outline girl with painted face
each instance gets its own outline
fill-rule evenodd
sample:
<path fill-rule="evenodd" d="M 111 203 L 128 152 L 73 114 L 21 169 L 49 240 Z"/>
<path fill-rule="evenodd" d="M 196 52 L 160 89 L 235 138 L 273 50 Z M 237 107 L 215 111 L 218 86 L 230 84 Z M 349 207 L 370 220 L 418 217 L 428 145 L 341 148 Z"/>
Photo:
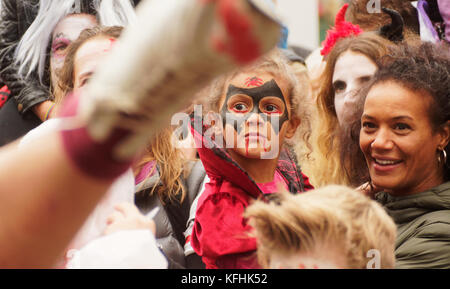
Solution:
<path fill-rule="evenodd" d="M 297 81 L 284 58 L 277 51 L 256 64 L 218 79 L 211 87 L 211 91 L 207 106 L 208 113 L 202 126 L 202 118 L 194 115 L 193 134 L 197 144 L 199 154 L 210 180 L 204 192 L 199 199 L 191 243 L 197 254 L 201 256 L 207 268 L 259 268 L 255 257 L 256 239 L 245 237 L 251 228 L 242 214 L 252 200 L 259 199 L 269 200 L 272 194 L 283 189 L 295 194 L 312 188 L 307 178 L 302 173 L 291 150 L 285 140 L 293 138 L 300 124 L 299 132 L 308 130 L 309 118 L 307 112 L 301 104 L 305 97 L 305 92 L 298 90 Z"/>
<path fill-rule="evenodd" d="M 379 71 L 375 76 L 366 97 L 361 121 L 360 146 L 364 154 L 369 170 L 372 187 L 380 191 L 375 197 L 385 208 L 398 226 L 398 235 L 396 243 L 396 268 L 450 268 L 450 226 L 449 222 L 450 210 L 450 164 L 448 156 L 450 152 L 450 54 L 447 46 L 438 47 L 426 42 L 418 47 L 400 47 L 396 52 L 381 60 Z"/>

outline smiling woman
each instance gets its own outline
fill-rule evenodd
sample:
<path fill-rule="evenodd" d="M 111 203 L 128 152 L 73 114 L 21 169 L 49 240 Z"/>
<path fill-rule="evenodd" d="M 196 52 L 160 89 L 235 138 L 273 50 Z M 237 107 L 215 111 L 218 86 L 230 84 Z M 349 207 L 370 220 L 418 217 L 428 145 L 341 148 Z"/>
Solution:
<path fill-rule="evenodd" d="M 428 112 L 432 99 L 428 93 L 412 91 L 396 81 L 388 81 L 374 86 L 367 96 L 364 113 L 362 117 L 362 127 L 360 143 L 367 160 L 372 181 L 375 186 L 384 188 L 396 195 L 402 195 L 415 194 L 440 184 L 443 178 L 443 173 L 435 157 L 431 157 L 443 148 L 448 140 L 448 131 L 444 130 L 436 133 L 432 128 L 432 124 Z M 416 178 L 419 174 L 422 178 Z"/>
<path fill-rule="evenodd" d="M 401 47 L 391 55 L 387 56 L 380 61 L 380 68 L 369 88 L 365 102 L 361 125 L 360 146 L 365 156 L 369 170 L 372 185 L 383 192 L 376 194 L 376 199 L 383 204 L 398 226 L 398 236 L 396 244 L 396 268 L 450 268 L 450 166 L 447 156 L 450 152 L 450 54 L 447 46 L 441 47 L 426 43 L 418 47 Z"/>

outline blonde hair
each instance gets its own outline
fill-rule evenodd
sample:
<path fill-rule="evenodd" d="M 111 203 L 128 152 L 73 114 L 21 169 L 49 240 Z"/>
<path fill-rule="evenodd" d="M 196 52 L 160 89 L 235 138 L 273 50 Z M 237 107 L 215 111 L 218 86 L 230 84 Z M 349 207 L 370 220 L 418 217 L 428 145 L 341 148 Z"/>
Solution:
<path fill-rule="evenodd" d="M 160 178 L 160 186 L 155 185 L 150 192 L 150 195 L 157 193 L 160 199 L 163 204 L 175 202 L 176 201 L 183 202 L 186 196 L 186 190 L 180 177 L 182 176 L 184 169 L 185 162 L 179 149 L 173 147 L 171 140 L 173 132 L 171 128 L 166 128 L 161 131 L 147 147 L 142 158 L 134 165 L 134 169 L 135 175 L 138 175 L 146 163 L 155 161 L 159 168 Z M 156 168 L 155 165 L 147 177 L 151 176 Z"/>
<path fill-rule="evenodd" d="M 312 80 L 311 79 L 310 74 L 306 65 L 298 62 L 291 62 L 290 66 L 295 74 L 301 87 L 301 89 L 305 95 L 304 100 L 302 100 L 302 104 L 305 108 L 308 107 L 308 110 L 310 121 L 309 127 L 310 131 L 314 131 L 314 124 L 317 123 L 317 107 L 314 105 Z M 302 171 L 308 176 L 311 184 L 315 185 L 314 179 L 311 176 L 311 167 L 314 167 L 314 162 L 312 146 L 310 143 L 310 140 L 314 134 L 310 133 L 308 138 L 308 142 L 306 144 L 304 139 L 298 138 L 299 136 L 295 139 L 293 139 L 295 143 L 293 146 L 293 148 L 298 160 L 302 167 Z"/>
<path fill-rule="evenodd" d="M 395 254 L 396 226 L 392 220 L 378 203 L 347 187 L 334 185 L 296 195 L 285 193 L 279 193 L 280 200 L 267 203 L 258 201 L 248 207 L 244 215 L 249 219 L 249 223 L 254 229 L 253 233 L 257 239 L 258 246 L 257 253 L 260 264 L 265 267 L 269 266 L 273 252 L 278 252 L 284 255 L 290 255 L 300 253 L 314 253 L 322 245 L 332 248 L 339 248 L 346 261 L 346 268 L 366 268 L 367 262 L 366 254 L 370 250 L 375 249 L 379 251 L 381 256 L 381 268 L 393 268 L 395 264 Z"/>

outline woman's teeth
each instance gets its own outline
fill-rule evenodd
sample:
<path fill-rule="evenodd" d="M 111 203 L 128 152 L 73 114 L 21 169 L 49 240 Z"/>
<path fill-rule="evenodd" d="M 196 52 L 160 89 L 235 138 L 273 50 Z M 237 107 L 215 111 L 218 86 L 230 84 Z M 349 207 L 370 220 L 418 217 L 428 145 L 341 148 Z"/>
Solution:
<path fill-rule="evenodd" d="M 386 160 L 375 159 L 375 162 L 381 165 L 393 165 L 398 163 L 402 161 Z"/>

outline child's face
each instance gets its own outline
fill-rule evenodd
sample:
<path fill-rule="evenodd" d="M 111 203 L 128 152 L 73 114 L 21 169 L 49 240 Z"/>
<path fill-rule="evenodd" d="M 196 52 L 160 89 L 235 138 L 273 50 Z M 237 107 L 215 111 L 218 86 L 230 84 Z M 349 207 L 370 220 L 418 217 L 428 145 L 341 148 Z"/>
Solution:
<path fill-rule="evenodd" d="M 291 104 L 288 98 L 288 86 L 285 80 L 263 72 L 248 72 L 239 74 L 233 78 L 227 83 L 221 100 L 220 113 L 223 118 L 225 143 L 230 150 L 246 158 L 258 158 L 273 159 L 278 157 L 281 146 L 285 137 L 289 138 L 293 136 L 300 120 L 291 116 Z"/>

